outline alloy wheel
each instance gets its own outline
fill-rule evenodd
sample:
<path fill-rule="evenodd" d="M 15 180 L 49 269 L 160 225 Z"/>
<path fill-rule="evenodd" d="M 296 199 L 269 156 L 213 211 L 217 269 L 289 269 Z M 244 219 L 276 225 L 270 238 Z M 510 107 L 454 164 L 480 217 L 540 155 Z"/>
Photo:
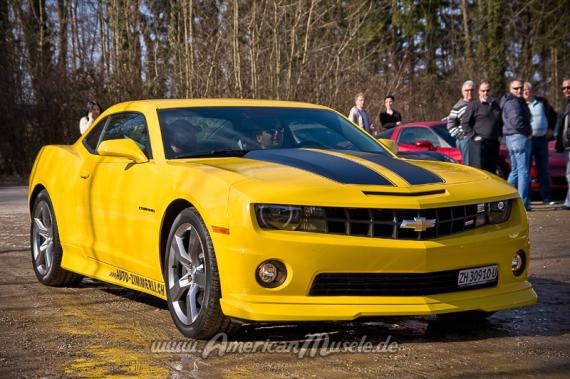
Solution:
<path fill-rule="evenodd" d="M 34 265 L 41 276 L 45 276 L 48 274 L 53 264 L 54 254 L 54 239 L 53 220 L 49 206 L 45 201 L 41 201 L 35 209 L 34 209 L 32 229 L 32 244 Z"/>
<path fill-rule="evenodd" d="M 167 277 L 168 283 L 169 298 L 177 317 L 183 324 L 188 325 L 195 321 L 201 310 L 205 292 L 206 283 L 204 259 L 204 244 L 197 231 L 190 223 L 184 223 L 177 228 L 169 246 L 168 269 Z"/>

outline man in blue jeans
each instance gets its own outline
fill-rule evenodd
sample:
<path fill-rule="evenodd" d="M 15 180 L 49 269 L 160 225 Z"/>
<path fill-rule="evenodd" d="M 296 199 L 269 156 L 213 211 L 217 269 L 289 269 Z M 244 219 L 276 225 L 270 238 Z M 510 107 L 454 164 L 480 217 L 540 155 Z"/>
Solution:
<path fill-rule="evenodd" d="M 548 140 L 552 137 L 554 128 L 556 124 L 557 114 L 546 98 L 535 96 L 531 82 L 524 82 L 523 96 L 529 108 L 531 116 L 532 139 L 531 140 L 531 165 L 534 160 L 543 203 L 551 205 L 556 204 L 552 199 L 550 183 Z"/>
<path fill-rule="evenodd" d="M 523 82 L 518 79 L 510 81 L 509 88 L 509 93 L 505 94 L 501 100 L 502 115 L 503 123 L 503 135 L 505 136 L 511 162 L 511 171 L 508 178 L 508 182 L 518 190 L 527 211 L 531 211 L 530 204 L 530 160 L 532 131 L 530 121 L 530 112 L 523 98 Z"/>

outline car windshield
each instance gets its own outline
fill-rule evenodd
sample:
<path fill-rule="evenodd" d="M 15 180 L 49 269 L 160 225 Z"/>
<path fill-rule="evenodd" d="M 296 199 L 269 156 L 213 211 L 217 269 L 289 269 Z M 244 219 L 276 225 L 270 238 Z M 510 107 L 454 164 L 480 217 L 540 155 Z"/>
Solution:
<path fill-rule="evenodd" d="M 320 109 L 267 107 L 189 107 L 158 110 L 158 114 L 166 159 L 212 156 L 240 156 L 252 150 L 269 149 L 312 148 L 331 150 L 349 150 L 373 152 L 390 155 L 380 144 L 333 111 Z"/>
<path fill-rule="evenodd" d="M 445 140 L 451 147 L 456 148 L 456 139 L 451 136 L 445 124 L 438 124 L 433 127 L 433 129 L 437 135 Z"/>

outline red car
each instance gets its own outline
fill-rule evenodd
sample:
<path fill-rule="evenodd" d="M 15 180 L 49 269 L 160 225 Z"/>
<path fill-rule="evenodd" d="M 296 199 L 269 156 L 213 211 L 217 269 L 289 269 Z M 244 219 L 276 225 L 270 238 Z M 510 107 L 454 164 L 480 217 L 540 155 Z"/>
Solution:
<path fill-rule="evenodd" d="M 431 122 L 421 122 L 402 124 L 397 127 L 387 130 L 379 134 L 377 138 L 390 139 L 396 141 L 399 151 L 404 151 L 429 150 L 438 152 L 451 157 L 459 163 L 463 163 L 460 152 L 455 143 L 456 139 L 451 136 L 447 130 L 446 123 L 441 121 L 433 121 Z"/>
<path fill-rule="evenodd" d="M 423 151 L 427 150 L 434 151 L 444 154 L 453 158 L 459 163 L 463 162 L 459 149 L 456 146 L 456 140 L 449 134 L 445 121 L 430 121 L 426 122 L 417 122 L 402 124 L 397 127 L 390 129 L 379 134 L 378 138 L 390 139 L 396 142 L 400 151 Z M 551 179 L 551 186 L 552 190 L 559 190 L 566 189 L 567 185 L 566 180 L 566 164 L 563 155 L 554 151 L 554 141 L 549 142 L 549 164 Z M 500 152 L 500 162 L 496 173 L 506 179 L 510 171 L 510 161 L 506 145 L 502 144 Z M 532 186 L 533 191 L 539 189 L 534 162 L 531 168 Z"/>

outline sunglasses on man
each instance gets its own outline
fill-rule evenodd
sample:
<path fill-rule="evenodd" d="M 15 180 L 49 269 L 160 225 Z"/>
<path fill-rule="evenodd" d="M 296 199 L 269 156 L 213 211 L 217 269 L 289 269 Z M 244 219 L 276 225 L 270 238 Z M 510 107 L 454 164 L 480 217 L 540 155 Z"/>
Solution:
<path fill-rule="evenodd" d="M 282 128 L 274 128 L 270 129 L 266 129 L 262 130 L 262 132 L 273 135 L 276 134 L 282 134 L 284 133 L 284 129 Z"/>

